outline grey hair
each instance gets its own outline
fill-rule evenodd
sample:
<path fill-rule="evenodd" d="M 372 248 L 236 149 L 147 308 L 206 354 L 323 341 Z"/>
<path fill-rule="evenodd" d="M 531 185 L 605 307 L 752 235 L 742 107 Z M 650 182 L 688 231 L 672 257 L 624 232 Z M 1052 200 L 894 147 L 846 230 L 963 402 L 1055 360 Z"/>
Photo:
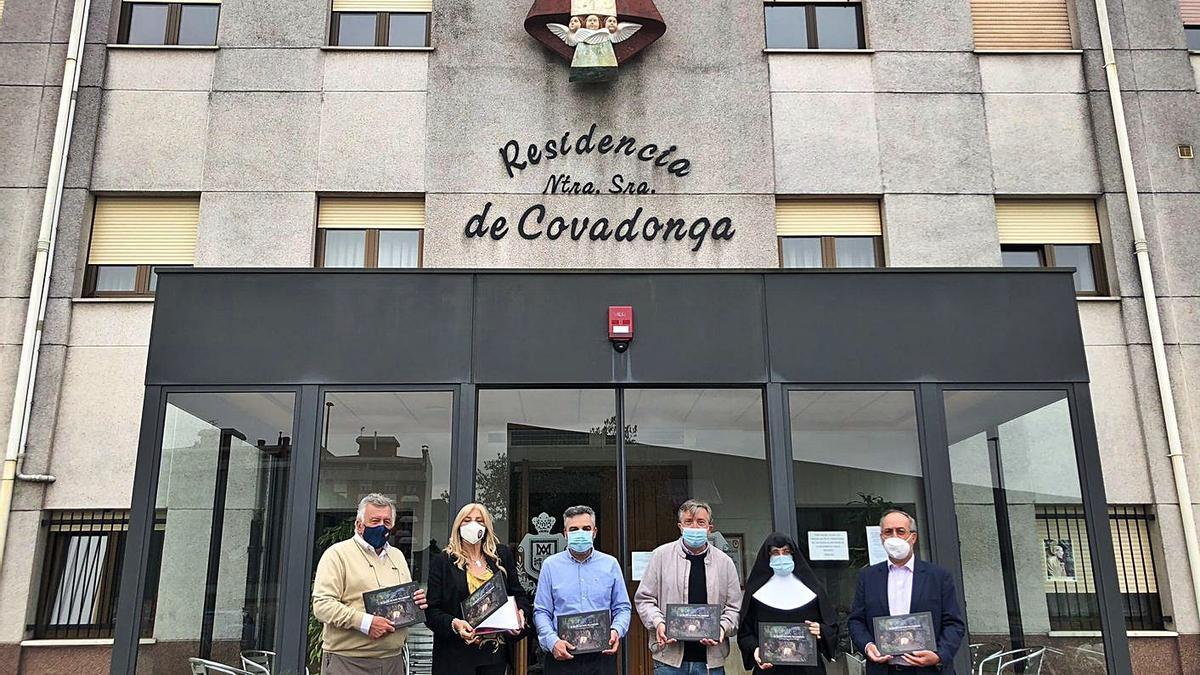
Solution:
<path fill-rule="evenodd" d="M 696 511 L 702 509 L 706 510 L 709 516 L 709 521 L 713 520 L 714 516 L 711 506 L 706 502 L 694 499 L 689 499 L 680 506 L 677 515 L 677 520 L 681 520 L 685 514 L 694 515 Z"/>
<path fill-rule="evenodd" d="M 567 519 L 584 515 L 588 515 L 592 517 L 593 526 L 595 526 L 596 520 L 596 515 L 594 510 L 592 507 L 584 505 L 576 505 L 566 509 L 563 514 L 563 522 L 564 528 Z"/>
<path fill-rule="evenodd" d="M 372 505 L 378 507 L 387 507 L 391 510 L 393 522 L 395 520 L 396 514 L 396 506 L 394 501 L 387 496 L 377 493 L 372 493 L 363 497 L 358 504 L 357 513 L 357 517 L 360 521 L 364 519 L 365 512 L 367 505 Z"/>
<path fill-rule="evenodd" d="M 909 530 L 912 532 L 916 532 L 918 528 L 915 518 L 906 512 L 900 509 L 891 509 L 886 512 L 883 515 L 880 519 L 879 526 L 882 528 L 884 520 L 889 516 L 895 514 L 901 514 L 908 518 L 909 522 Z"/>

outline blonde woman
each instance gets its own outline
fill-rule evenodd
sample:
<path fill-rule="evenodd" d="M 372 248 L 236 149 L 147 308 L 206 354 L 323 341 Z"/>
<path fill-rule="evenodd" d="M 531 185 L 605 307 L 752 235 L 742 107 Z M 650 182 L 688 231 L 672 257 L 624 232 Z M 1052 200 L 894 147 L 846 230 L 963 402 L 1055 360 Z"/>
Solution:
<path fill-rule="evenodd" d="M 526 619 L 532 611 L 529 596 L 519 582 L 515 559 L 510 549 L 499 542 L 491 515 L 483 504 L 474 503 L 463 506 L 452 525 L 447 548 L 431 561 L 427 596 L 426 625 L 434 634 L 432 673 L 436 675 L 504 675 L 512 664 L 516 645 L 527 633 Z M 522 628 L 502 634 L 476 635 L 471 627 L 462 617 L 461 603 L 473 592 L 496 575 L 503 575 L 508 594 L 516 599 Z"/>

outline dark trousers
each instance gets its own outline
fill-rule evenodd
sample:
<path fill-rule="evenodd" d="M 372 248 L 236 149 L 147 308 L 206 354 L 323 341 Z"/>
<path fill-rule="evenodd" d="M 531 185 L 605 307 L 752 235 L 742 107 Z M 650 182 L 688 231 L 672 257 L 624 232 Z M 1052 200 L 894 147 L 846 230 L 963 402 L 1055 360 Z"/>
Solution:
<path fill-rule="evenodd" d="M 543 657 L 543 671 L 545 675 L 616 675 L 617 669 L 617 655 L 605 655 L 597 653 L 578 655 L 571 660 L 561 661 L 555 660 L 551 654 L 545 653 Z"/>
<path fill-rule="evenodd" d="M 499 663 L 488 665 L 478 666 L 468 672 L 474 675 L 506 675 L 508 671 L 508 663 Z"/>

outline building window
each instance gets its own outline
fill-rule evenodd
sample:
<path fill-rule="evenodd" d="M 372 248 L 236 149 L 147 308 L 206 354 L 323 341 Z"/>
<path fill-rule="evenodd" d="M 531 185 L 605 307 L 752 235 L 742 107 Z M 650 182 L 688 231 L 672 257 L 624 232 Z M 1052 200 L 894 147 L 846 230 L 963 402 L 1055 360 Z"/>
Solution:
<path fill-rule="evenodd" d="M 1003 265 L 1007 267 L 1075 267 L 1074 281 L 1077 295 L 1106 295 L 1109 291 L 1103 262 L 1104 258 L 1094 200 L 1044 200 L 998 199 L 996 203 L 998 225 Z"/>
<path fill-rule="evenodd" d="M 430 43 L 430 26 L 431 0 L 333 0 L 329 43 L 334 46 L 369 47 L 402 47 L 415 48 L 428 47 Z"/>
<path fill-rule="evenodd" d="M 867 268 L 880 266 L 882 241 L 882 237 L 846 237 L 824 236 L 822 237 L 780 237 L 781 266 L 785 268 Z"/>
<path fill-rule="evenodd" d="M 767 49 L 829 49 L 852 50 L 865 48 L 865 35 L 861 3 L 820 4 L 814 3 L 790 4 L 769 4 L 764 7 Z"/>
<path fill-rule="evenodd" d="M 1195 51 L 1200 50 L 1200 0 L 1180 0 L 1179 4 L 1182 22 L 1184 26 L 1187 46 L 1188 49 Z"/>
<path fill-rule="evenodd" d="M 187 267 L 193 264 L 199 213 L 199 198 L 97 197 L 83 291 L 84 297 L 152 297 L 157 289 L 158 270 L 169 267 Z"/>
<path fill-rule="evenodd" d="M 1078 600 L 1081 593 L 1094 593 L 1095 583 L 1089 557 L 1085 554 L 1089 546 L 1082 508 L 1075 505 L 1039 506 L 1036 516 L 1047 562 L 1046 592 L 1052 631 L 1100 630 L 1101 620 L 1098 607 Z M 1145 506 L 1109 506 L 1108 518 L 1127 630 L 1164 630 L 1166 620 L 1159 595 L 1155 556 L 1150 530 L 1154 517 Z"/>
<path fill-rule="evenodd" d="M 995 51 L 1023 51 L 1066 50 L 1075 49 L 1075 43 L 1067 0 L 971 0 L 974 40 L 976 50 Z"/>
<path fill-rule="evenodd" d="M 1187 47 L 1189 50 L 1196 51 L 1200 51 L 1200 26 L 1185 26 L 1185 32 Z"/>
<path fill-rule="evenodd" d="M 421 266 L 424 222 L 424 203 L 422 199 L 364 198 L 335 198 L 321 199 L 318 218 L 316 266 L 326 268 L 415 268 Z"/>
<path fill-rule="evenodd" d="M 47 536 L 33 635 L 34 639 L 100 639 L 113 637 L 121 577 L 121 567 L 129 520 L 129 511 L 49 511 L 44 522 Z M 151 559 L 161 556 L 162 540 L 161 528 L 156 528 L 151 539 Z M 150 610 L 146 620 L 151 628 L 153 624 L 154 592 L 146 594 Z"/>
<path fill-rule="evenodd" d="M 118 43 L 140 45 L 179 45 L 202 46 L 215 45 L 220 6 L 219 2 L 205 1 L 195 1 L 187 3 L 122 2 L 118 38 Z"/>
<path fill-rule="evenodd" d="M 882 230 L 878 202 L 874 200 L 779 199 L 776 208 L 777 230 L 781 268 L 866 268 L 883 266 L 883 251 Z"/>

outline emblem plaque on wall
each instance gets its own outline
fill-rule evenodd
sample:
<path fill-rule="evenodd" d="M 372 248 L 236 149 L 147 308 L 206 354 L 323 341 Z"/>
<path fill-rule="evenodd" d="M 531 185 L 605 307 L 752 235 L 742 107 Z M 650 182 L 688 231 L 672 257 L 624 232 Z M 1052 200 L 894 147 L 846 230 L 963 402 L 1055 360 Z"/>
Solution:
<path fill-rule="evenodd" d="M 590 83 L 616 80 L 619 66 L 654 42 L 666 32 L 665 22 L 652 0 L 535 0 L 524 23 L 527 32 L 544 45 L 571 61 L 570 81 Z"/>
<path fill-rule="evenodd" d="M 565 549 L 565 539 L 562 534 L 551 534 L 557 519 L 543 512 L 530 520 L 536 533 L 526 534 L 519 545 L 522 585 L 532 592 L 536 589 L 536 582 L 539 577 L 542 564 L 549 557 Z"/>

